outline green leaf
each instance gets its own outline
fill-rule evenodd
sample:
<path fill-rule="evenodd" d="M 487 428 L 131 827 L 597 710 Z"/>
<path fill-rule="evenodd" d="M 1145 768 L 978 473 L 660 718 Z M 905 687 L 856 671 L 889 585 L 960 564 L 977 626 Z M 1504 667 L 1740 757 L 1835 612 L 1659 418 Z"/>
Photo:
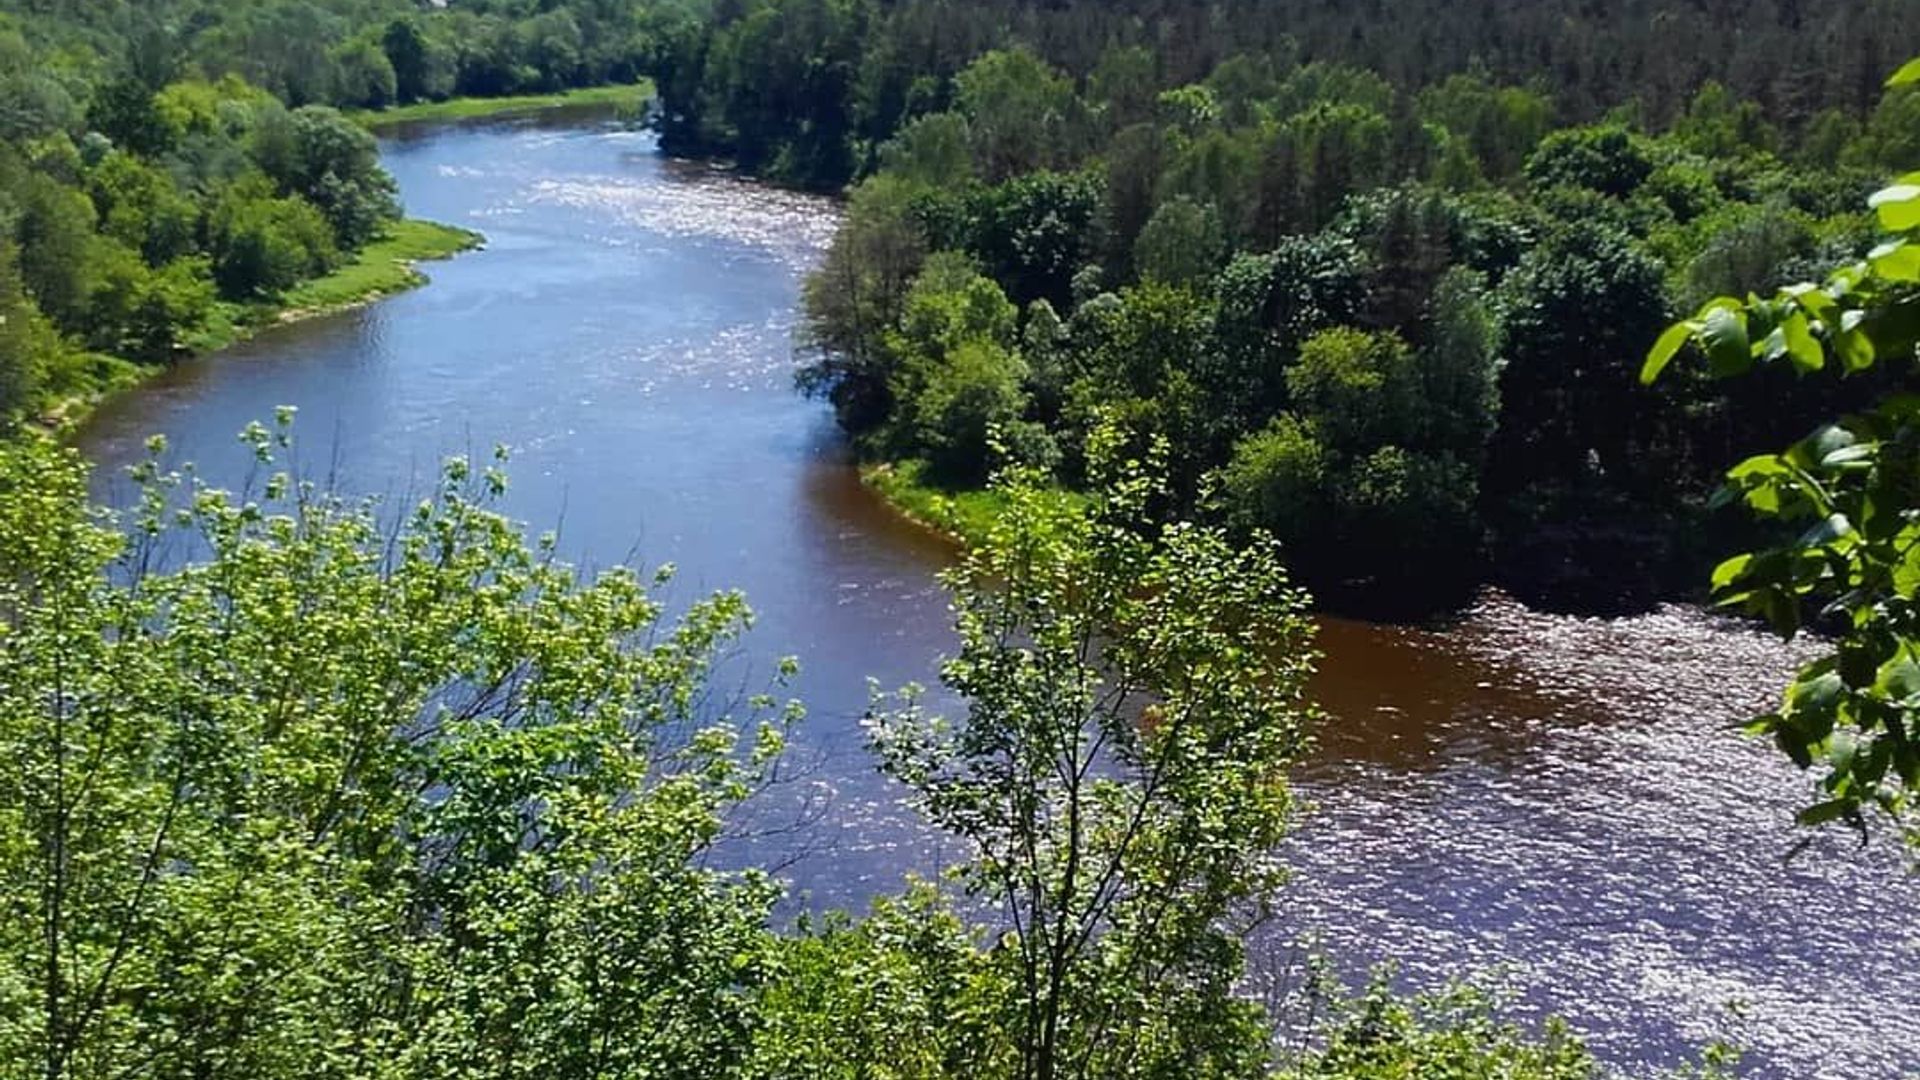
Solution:
<path fill-rule="evenodd" d="M 1858 443 L 1833 449 L 1820 458 L 1819 464 L 1822 469 L 1842 471 L 1853 471 L 1869 467 L 1878 454 L 1880 446 L 1876 443 Z"/>
<path fill-rule="evenodd" d="M 1853 432 L 1841 424 L 1825 424 L 1806 438 L 1795 451 L 1804 454 L 1804 461 L 1818 462 L 1837 451 L 1857 445 L 1860 441 Z"/>
<path fill-rule="evenodd" d="M 1920 282 L 1920 246 L 1903 241 L 1893 241 L 1876 248 L 1868 256 L 1876 274 L 1889 280 L 1900 282 Z"/>
<path fill-rule="evenodd" d="M 1833 337 L 1833 345 L 1848 372 L 1863 371 L 1874 366 L 1877 356 L 1874 344 L 1867 334 L 1857 328 L 1858 320 L 1854 320 L 1856 326 L 1843 329 Z M 1857 313 L 1850 311 L 1846 314 L 1850 316 Z"/>
<path fill-rule="evenodd" d="M 1827 756 L 1829 764 L 1836 773 L 1845 773 L 1851 770 L 1858 747 L 1858 741 L 1852 732 L 1845 730 L 1838 730 L 1828 739 Z"/>
<path fill-rule="evenodd" d="M 1775 743 L 1795 764 L 1804 769 L 1811 766 L 1812 760 L 1806 739 L 1799 735 L 1788 725 L 1783 723 L 1774 727 L 1773 731 Z"/>
<path fill-rule="evenodd" d="M 1805 373 L 1819 370 L 1825 366 L 1825 352 L 1811 332 L 1809 320 L 1803 312 L 1796 311 L 1784 320 L 1779 329 L 1785 340 L 1787 354 L 1796 370 Z"/>
<path fill-rule="evenodd" d="M 1788 348 L 1786 334 L 1783 327 L 1775 327 L 1763 340 L 1760 347 L 1763 359 L 1769 362 L 1776 361 L 1787 353 Z"/>
<path fill-rule="evenodd" d="M 1721 562 L 1712 572 L 1712 585 L 1716 590 L 1724 588 L 1732 584 L 1742 577 L 1754 559 L 1753 554 L 1741 554 Z"/>
<path fill-rule="evenodd" d="M 1845 691 L 1845 683 L 1837 671 L 1827 670 L 1818 675 L 1796 682 L 1788 692 L 1789 718 L 1797 721 L 1802 716 L 1829 718 L 1834 714 Z"/>
<path fill-rule="evenodd" d="M 1872 686 L 1880 675 L 1880 658 L 1870 644 L 1865 642 L 1843 642 L 1837 652 L 1837 668 L 1847 686 L 1856 690 Z"/>
<path fill-rule="evenodd" d="M 1691 338 L 1700 324 L 1689 322 L 1681 322 L 1670 326 L 1660 337 L 1649 351 L 1640 373 L 1640 380 L 1643 385 L 1651 385 L 1679 351 Z"/>
<path fill-rule="evenodd" d="M 1895 594 L 1903 598 L 1911 598 L 1920 594 L 1920 545 L 1906 547 L 1902 558 L 1893 568 L 1892 583 Z"/>
<path fill-rule="evenodd" d="M 1704 315 L 1701 338 L 1706 347 L 1711 370 L 1716 377 L 1728 377 L 1743 374 L 1751 368 L 1752 358 L 1745 312 L 1727 307 L 1715 307 Z"/>
<path fill-rule="evenodd" d="M 1877 212 L 1883 226 L 1892 231 L 1901 232 L 1920 227 L 1920 186 L 1913 183 L 1900 183 L 1882 189 L 1869 198 L 1868 205 Z"/>
<path fill-rule="evenodd" d="M 1791 467 L 1777 454 L 1759 454 L 1748 457 L 1731 468 L 1728 472 L 1728 479 L 1734 481 L 1746 481 L 1791 475 Z"/>
<path fill-rule="evenodd" d="M 1897 656 L 1882 667 L 1878 673 L 1876 688 L 1896 704 L 1920 694 L 1920 664 L 1916 664 L 1911 653 Z"/>
<path fill-rule="evenodd" d="M 1815 319 L 1830 323 L 1838 304 L 1834 297 L 1821 288 L 1810 284 L 1803 283 L 1784 290 L 1784 294 Z"/>
<path fill-rule="evenodd" d="M 1796 815 L 1796 822 L 1803 826 L 1814 826 L 1833 822 L 1849 816 L 1856 811 L 1853 800 L 1836 799 L 1805 808 Z"/>
<path fill-rule="evenodd" d="M 1915 58 L 1907 62 L 1888 78 L 1885 84 L 1887 88 L 1894 88 L 1920 82 L 1920 58 Z"/>

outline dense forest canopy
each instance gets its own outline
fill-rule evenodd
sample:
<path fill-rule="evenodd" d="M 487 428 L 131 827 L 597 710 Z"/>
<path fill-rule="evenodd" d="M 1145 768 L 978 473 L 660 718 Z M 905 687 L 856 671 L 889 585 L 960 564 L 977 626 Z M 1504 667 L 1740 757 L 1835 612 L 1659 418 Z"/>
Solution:
<path fill-rule="evenodd" d="M 1862 249 L 1874 231 L 1862 200 L 1886 177 L 1920 158 L 1920 93 L 1881 82 L 1920 29 L 1916 4 L 1503 4 L 931 4 L 766 0 L 728 5 L 668 38 L 658 63 L 661 135 L 669 148 L 731 155 L 745 167 L 791 183 L 852 188 L 848 221 L 808 292 L 808 389 L 829 397 L 860 446 L 918 484 L 966 490 L 1007 459 L 1045 466 L 1071 487 L 1090 426 L 1117 412 L 1137 435 L 1170 441 L 1177 507 L 1283 538 L 1292 564 L 1324 599 L 1434 604 L 1489 573 L 1533 598 L 1586 607 L 1641 603 L 1691 581 L 1714 539 L 1700 504 L 1736 448 L 1777 440 L 1866 391 L 1859 384 L 1786 394 L 1777 380 L 1724 389 L 1695 378 L 1641 391 L 1631 378 L 1645 347 L 1673 315 L 1717 296 L 1768 290 Z"/>
<path fill-rule="evenodd" d="M 491 96 L 634 80 L 647 68 L 657 27 L 675 6 L 594 0 L 548 3 L 490 0 L 435 5 L 405 0 L 246 0 L 234 4 L 200 0 L 67 0 L 14 3 L 2 4 L 32 45 L 83 67 L 129 74 L 154 87 L 190 71 L 209 77 L 237 74 L 295 105 L 316 103 L 369 108 L 452 95 Z"/>
<path fill-rule="evenodd" d="M 847 140 L 859 163 L 908 118 L 949 105 L 959 71 L 990 49 L 1022 45 L 1085 89 L 1098 86 L 1145 106 L 1159 90 L 1204 82 L 1236 57 L 1221 77 L 1244 82 L 1253 66 L 1283 71 L 1308 62 L 1362 69 L 1383 85 L 1411 94 L 1465 72 L 1546 94 L 1560 123 L 1585 123 L 1613 114 L 1661 129 L 1685 113 L 1702 86 L 1713 82 L 1795 135 L 1867 113 L 1881 103 L 1884 74 L 1920 46 L 1920 15 L 1911 0 L 1717 2 L 1713 0 L 1465 0 L 1375 0 L 1341 4 L 1312 0 L 1131 0 L 1051 3 L 1005 0 L 958 4 L 921 0 L 717 0 L 705 21 L 682 23 L 659 69 L 668 138 L 725 149 L 756 165 L 774 161 L 782 151 L 832 162 L 840 155 L 826 144 Z M 789 179 L 825 184 L 849 178 L 831 171 L 785 173 Z"/>

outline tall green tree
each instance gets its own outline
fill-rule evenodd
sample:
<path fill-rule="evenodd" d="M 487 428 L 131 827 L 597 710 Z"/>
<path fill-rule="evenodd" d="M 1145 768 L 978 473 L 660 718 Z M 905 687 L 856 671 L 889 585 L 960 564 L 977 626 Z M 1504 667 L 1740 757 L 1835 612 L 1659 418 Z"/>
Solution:
<path fill-rule="evenodd" d="M 15 247 L 9 239 L 0 236 L 0 435 L 10 429 L 12 420 L 33 400 L 45 376 L 47 366 L 61 347 L 58 339 L 27 293 L 17 260 Z"/>
<path fill-rule="evenodd" d="M 989 182 L 998 182 L 1039 169 L 1065 165 L 1083 129 L 1079 103 L 1068 80 L 1051 69 L 1030 51 L 1019 48 L 986 53 L 955 78 L 956 108 L 969 120 L 977 168 Z"/>
<path fill-rule="evenodd" d="M 1074 1077 L 1263 1076 L 1270 1047 L 1258 1008 L 1232 993 L 1241 965 L 1239 933 L 1262 912 L 1281 871 L 1266 853 L 1282 837 L 1293 807 L 1284 772 L 1301 750 L 1312 712 L 1303 692 L 1313 659 L 1305 596 L 1290 586 L 1271 543 L 1236 549 L 1215 532 L 1191 525 L 1150 525 L 1149 503 L 1164 493 L 1153 463 L 1122 464 L 1120 434 L 1105 428 L 1093 452 L 1101 493 L 1085 511 L 1067 506 L 1031 479 L 1014 477 L 1000 488 L 1007 505 L 988 536 L 944 577 L 953 594 L 961 642 L 941 681 L 966 701 L 963 717 L 936 719 L 910 691 L 903 702 L 879 701 L 868 723 L 883 769 L 914 791 L 931 820 L 969 845 L 960 880 L 999 915 L 1007 928 L 991 955 L 1015 989 L 1004 1020 L 1014 1054 L 1008 1075 L 1034 1080 Z"/>

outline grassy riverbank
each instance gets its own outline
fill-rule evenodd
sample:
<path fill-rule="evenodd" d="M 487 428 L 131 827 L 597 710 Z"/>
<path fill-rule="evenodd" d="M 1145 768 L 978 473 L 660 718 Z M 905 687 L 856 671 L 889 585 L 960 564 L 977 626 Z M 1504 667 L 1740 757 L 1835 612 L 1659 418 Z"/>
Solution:
<path fill-rule="evenodd" d="M 396 223 L 387 236 L 368 245 L 350 262 L 320 278 L 302 284 L 289 291 L 283 299 L 277 321 L 288 321 L 370 302 L 423 284 L 427 279 L 417 263 L 444 259 L 479 246 L 485 238 L 473 231 L 424 220 L 408 219 Z"/>
<path fill-rule="evenodd" d="M 601 106 L 637 109 L 654 95 L 652 81 L 643 79 L 639 83 L 591 87 L 547 94 L 484 98 L 469 97 L 418 103 L 374 111 L 356 111 L 350 115 L 363 125 L 376 130 L 402 124 L 425 122 L 442 122 L 525 114 L 566 107 Z"/>
<path fill-rule="evenodd" d="M 384 237 L 366 245 L 355 257 L 326 275 L 297 285 L 276 302 L 245 304 L 225 303 L 218 305 L 207 326 L 183 342 L 185 352 L 198 357 L 243 342 L 266 328 L 360 306 L 425 283 L 428 279 L 416 264 L 447 258 L 480 245 L 485 238 L 473 231 L 429 221 L 407 219 L 395 223 Z M 95 353 L 75 376 L 83 384 L 38 411 L 37 425 L 50 431 L 67 431 L 79 425 L 106 397 L 133 387 L 165 369 L 165 365 L 136 363 Z"/>
<path fill-rule="evenodd" d="M 882 497 L 894 510 L 915 523 L 963 547 L 978 543 L 985 537 L 1005 507 L 1005 498 L 997 491 L 982 489 L 950 489 L 928 480 L 924 461 L 909 459 L 900 462 L 871 464 L 862 467 L 861 476 L 864 483 Z M 1079 502 L 1084 496 L 1062 490 L 1057 495 L 1062 501 Z"/>

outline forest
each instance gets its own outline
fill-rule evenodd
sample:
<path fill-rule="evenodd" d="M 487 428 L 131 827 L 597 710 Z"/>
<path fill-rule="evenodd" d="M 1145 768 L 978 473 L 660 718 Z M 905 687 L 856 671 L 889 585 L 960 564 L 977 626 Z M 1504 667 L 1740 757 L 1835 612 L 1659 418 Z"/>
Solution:
<path fill-rule="evenodd" d="M 1382 1080 L 1407 1076 L 1580 1080 L 1610 1075 L 1561 1020 L 1515 1021 L 1462 970 L 1454 988 L 1409 996 L 1386 970 L 1355 986 L 1328 957 L 1281 1003 L 1249 995 L 1245 933 L 1271 916 L 1288 871 L 1273 851 L 1308 808 L 1290 782 L 1325 718 L 1311 698 L 1317 604 L 1442 608 L 1482 580 L 1585 611 L 1697 589 L 1793 635 L 1811 617 L 1827 632 L 1772 712 L 1751 721 L 1816 787 L 1802 824 L 1914 831 L 1920 780 L 1920 408 L 1910 390 L 1920 323 L 1920 1 L 1506 0 L 936 2 L 932 0 L 451 0 L 6 0 L 0 9 L 0 761 L 0 1078 L 706 1078 Z M 353 110 L 628 82 L 653 78 L 662 147 L 846 199 L 839 234 L 804 289 L 800 389 L 826 399 L 877 483 L 908 504 L 982 506 L 943 585 L 956 632 L 937 690 L 877 691 L 862 721 L 870 761 L 950 846 L 954 865 L 855 912 L 794 912 L 775 872 L 721 859 L 743 808 L 774 785 L 805 706 L 787 693 L 797 660 L 745 695 L 715 675 L 754 621 L 738 592 L 669 604 L 670 570 L 581 572 L 501 510 L 510 455 L 455 457 L 407 504 L 331 491 L 298 468 L 292 408 L 245 431 L 255 482 L 225 492 L 170 464 L 158 437 L 121 509 L 98 505 L 86 461 L 46 431 L 58 404 L 206 349 L 402 226 L 395 186 Z M 1739 1048 L 1712 1043 L 1644 1075 L 1738 1076 Z"/>
<path fill-rule="evenodd" d="M 1739 33 L 1723 33 L 1713 5 L 1577 4 L 880 5 L 784 0 L 719 8 L 713 21 L 669 39 L 658 65 L 662 139 L 789 183 L 851 189 L 848 220 L 806 300 L 813 362 L 802 377 L 896 486 L 965 493 L 1009 459 L 1046 467 L 1077 488 L 1080 448 L 1095 417 L 1118 410 L 1141 439 L 1168 440 L 1177 511 L 1280 537 L 1293 567 L 1326 603 L 1421 610 L 1454 602 L 1469 585 L 1489 578 L 1534 601 L 1588 611 L 1642 605 L 1690 586 L 1733 526 L 1703 506 L 1735 448 L 1777 442 L 1868 393 L 1867 381 L 1788 389 L 1789 375 L 1728 388 L 1697 377 L 1640 389 L 1631 377 L 1646 346 L 1676 314 L 1794 281 L 1859 249 L 1874 234 L 1865 196 L 1920 156 L 1920 94 L 1879 84 L 1920 30 L 1911 4 L 1740 5 Z"/>
<path fill-rule="evenodd" d="M 401 211 L 370 134 L 341 110 L 365 110 L 461 95 L 486 97 L 635 81 L 648 53 L 650 10 L 610 2 L 536 11 L 506 4 L 426 12 L 407 0 L 319 5 L 300 1 L 224 4 L 73 1 L 0 4 L 0 304 L 8 346 L 0 354 L 0 416 L 61 420 L 74 401 L 131 381 L 140 370 L 230 342 L 246 327 L 274 319 L 295 287 L 340 268 L 371 242 L 389 238 Z M 404 255 L 440 254 L 463 243 L 460 237 L 430 237 L 427 247 L 402 244 Z"/>

